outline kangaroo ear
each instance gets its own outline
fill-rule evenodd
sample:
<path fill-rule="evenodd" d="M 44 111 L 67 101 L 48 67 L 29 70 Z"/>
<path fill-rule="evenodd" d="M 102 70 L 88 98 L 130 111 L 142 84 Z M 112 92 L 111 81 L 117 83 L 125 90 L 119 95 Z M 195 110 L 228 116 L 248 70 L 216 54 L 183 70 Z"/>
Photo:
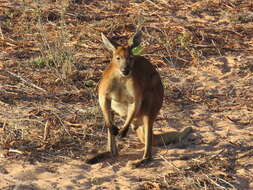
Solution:
<path fill-rule="evenodd" d="M 137 31 L 139 32 L 136 32 L 134 36 L 128 40 L 128 44 L 130 48 L 133 48 L 139 46 L 141 42 L 142 35 L 141 31 Z"/>
<path fill-rule="evenodd" d="M 106 48 L 110 51 L 114 52 L 115 51 L 115 47 L 108 39 L 103 33 L 101 33 L 101 37 L 104 44 Z"/>

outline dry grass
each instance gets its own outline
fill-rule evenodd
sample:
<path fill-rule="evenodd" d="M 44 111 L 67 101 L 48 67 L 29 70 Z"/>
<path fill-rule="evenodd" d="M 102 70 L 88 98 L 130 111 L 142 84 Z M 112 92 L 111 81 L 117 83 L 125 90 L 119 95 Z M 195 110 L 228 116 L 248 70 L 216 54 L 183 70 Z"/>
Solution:
<path fill-rule="evenodd" d="M 138 25 L 142 27 L 144 38 L 143 45 L 145 54 L 158 68 L 165 86 L 165 108 L 172 102 L 182 108 L 191 106 L 204 105 L 213 113 L 224 113 L 230 110 L 239 110 L 246 105 L 250 116 L 243 121 L 235 120 L 230 121 L 242 126 L 252 124 L 252 105 L 249 101 L 253 98 L 251 75 L 253 71 L 253 65 L 249 61 L 245 61 L 243 57 L 249 57 L 253 51 L 253 3 L 249 0 L 203 0 L 199 1 L 169 0 L 110 1 L 66 0 L 59 1 L 47 0 L 43 1 L 23 0 L 8 1 L 0 0 L 0 149 L 5 151 L 2 155 L 14 160 L 21 159 L 32 162 L 37 161 L 46 162 L 82 157 L 88 153 L 94 152 L 105 143 L 105 134 L 102 124 L 102 117 L 97 104 L 96 85 L 109 58 L 105 51 L 100 39 L 100 33 L 102 32 L 116 41 L 128 39 L 135 31 Z M 226 148 L 221 152 L 213 157 L 207 154 L 189 161 L 188 167 L 176 168 L 160 178 L 158 174 L 148 182 L 142 182 L 136 189 L 240 189 L 240 184 L 234 174 L 236 168 L 245 167 L 241 160 L 252 156 L 252 145 L 248 144 L 238 143 Z M 227 88 L 222 95 L 213 93 L 210 89 L 195 90 L 199 87 L 193 80 L 178 84 L 177 81 L 183 78 L 188 68 L 199 69 L 212 66 L 221 68 L 223 74 L 227 73 L 229 69 L 221 58 L 226 56 L 237 57 L 239 63 L 237 67 L 240 71 L 239 75 L 246 76 L 245 81 L 234 85 L 240 93 L 234 93 L 233 88 Z M 164 111 L 160 119 L 166 118 Z M 194 118 L 190 118 L 188 122 L 195 122 Z"/>

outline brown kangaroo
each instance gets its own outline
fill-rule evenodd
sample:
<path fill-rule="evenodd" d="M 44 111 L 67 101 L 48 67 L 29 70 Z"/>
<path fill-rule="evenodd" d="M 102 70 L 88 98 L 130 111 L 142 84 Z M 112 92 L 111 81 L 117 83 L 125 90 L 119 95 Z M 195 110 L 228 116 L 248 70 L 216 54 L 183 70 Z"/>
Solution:
<path fill-rule="evenodd" d="M 108 130 L 108 151 L 99 154 L 92 158 L 87 160 L 87 163 L 93 164 L 98 162 L 107 157 L 114 157 L 118 155 L 117 146 L 115 136 L 125 137 L 131 124 L 134 131 L 136 131 L 138 137 L 145 145 L 143 158 L 132 163 L 133 166 L 137 167 L 150 161 L 152 157 L 152 146 L 158 146 L 175 142 L 177 142 L 186 137 L 192 131 L 191 127 L 186 128 L 182 133 L 175 132 L 160 134 L 153 134 L 153 124 L 162 106 L 164 91 L 162 83 L 159 74 L 149 60 L 142 56 L 135 56 L 132 52 L 132 48 L 137 47 L 141 41 L 141 32 L 137 32 L 128 42 L 128 46 L 115 46 L 101 33 L 104 46 L 113 53 L 111 62 L 104 71 L 103 76 L 98 87 L 99 102 L 105 121 L 105 125 Z M 125 119 L 124 125 L 119 130 L 113 123 L 113 115 L 112 111 L 116 112 L 120 116 Z"/>

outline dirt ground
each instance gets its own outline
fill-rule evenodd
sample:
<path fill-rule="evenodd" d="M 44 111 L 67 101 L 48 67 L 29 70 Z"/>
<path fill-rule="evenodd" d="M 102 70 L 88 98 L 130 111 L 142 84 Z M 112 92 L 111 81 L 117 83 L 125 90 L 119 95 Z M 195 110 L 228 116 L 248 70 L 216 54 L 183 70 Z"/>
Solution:
<path fill-rule="evenodd" d="M 0 190 L 83 190 L 90 189 L 94 190 L 107 189 L 114 190 L 129 189 L 133 190 L 162 189 L 180 190 L 199 189 L 236 189 L 247 190 L 253 189 L 253 41 L 253 4 L 251 0 L 191 0 L 187 1 L 155 0 L 132 0 L 128 1 L 52 0 L 39 1 L 25 0 L 0 0 Z M 195 130 L 184 142 L 154 148 L 154 161 L 140 168 L 131 168 L 127 162 L 143 157 L 143 146 L 131 131 L 127 138 L 118 140 L 120 151 L 119 156 L 94 165 L 85 164 L 86 158 L 106 148 L 106 131 L 103 126 L 103 119 L 98 105 L 96 88 L 103 71 L 111 56 L 105 49 L 100 38 L 101 32 L 119 43 L 124 43 L 140 27 L 143 32 L 142 55 L 150 59 L 160 73 L 165 91 L 164 104 L 153 129 L 157 133 L 168 131 L 180 131 L 189 126 Z M 122 120 L 116 117 L 116 125 L 122 124 Z"/>

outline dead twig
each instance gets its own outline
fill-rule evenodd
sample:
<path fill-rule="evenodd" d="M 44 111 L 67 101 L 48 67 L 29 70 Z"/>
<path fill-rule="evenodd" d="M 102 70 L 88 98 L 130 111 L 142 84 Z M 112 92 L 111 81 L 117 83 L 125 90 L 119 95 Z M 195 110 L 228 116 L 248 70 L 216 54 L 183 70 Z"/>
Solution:
<path fill-rule="evenodd" d="M 241 158 L 249 157 L 253 156 L 253 150 L 249 150 L 249 151 L 242 153 L 238 155 L 238 159 L 243 159 Z"/>
<path fill-rule="evenodd" d="M 16 153 L 20 154 L 24 154 L 25 153 L 21 151 L 16 149 L 9 149 L 8 152 Z"/>
<path fill-rule="evenodd" d="M 66 126 L 62 120 L 59 116 L 58 114 L 54 113 L 53 113 L 56 117 L 64 129 L 66 133 L 70 136 L 72 135 L 70 133 Z"/>
<path fill-rule="evenodd" d="M 2 39 L 4 39 L 4 38 L 3 34 L 2 29 L 0 24 L 0 34 Z"/>
<path fill-rule="evenodd" d="M 212 39 L 211 41 L 213 45 L 216 49 L 218 52 L 221 57 L 222 55 L 219 49 L 216 45 L 214 41 Z"/>
<path fill-rule="evenodd" d="M 200 163 L 199 165 L 202 165 L 207 162 L 212 160 L 218 156 L 226 150 L 224 149 L 223 149 L 217 153 L 213 155 L 209 158 L 208 158 Z M 191 169 L 191 165 L 190 167 L 185 168 L 185 170 L 190 170 Z"/>
<path fill-rule="evenodd" d="M 223 149 L 217 153 L 209 158 L 210 159 L 205 160 L 208 161 L 213 160 L 215 158 L 225 151 L 225 149 Z"/>
<path fill-rule="evenodd" d="M 70 127 L 78 127 L 76 128 L 81 127 L 85 126 L 85 124 L 81 123 L 73 123 L 66 121 L 64 121 L 65 125 L 69 126 Z"/>
<path fill-rule="evenodd" d="M 210 177 L 206 174 L 203 175 L 212 183 L 218 187 L 223 189 L 227 189 L 226 188 L 222 186 L 217 183 Z"/>
<path fill-rule="evenodd" d="M 227 189 L 227 188 L 222 186 L 212 179 L 212 177 L 211 177 L 206 174 L 203 175 L 212 183 L 218 187 L 222 189 Z M 219 178 L 217 179 L 223 182 L 228 185 L 234 189 L 236 188 L 230 183 L 223 179 Z"/>
<path fill-rule="evenodd" d="M 48 122 L 49 124 L 48 119 L 45 124 L 44 131 L 44 133 L 43 140 L 46 141 L 48 137 L 50 129 L 50 125 L 49 127 Z"/>
<path fill-rule="evenodd" d="M 1 37 L 0 42 L 3 44 L 5 44 L 12 47 L 17 47 L 18 45 L 18 43 L 16 41 L 9 39 L 4 38 L 3 34 L 1 32 L 2 32 L 0 27 L 0 32 Z"/>
<path fill-rule="evenodd" d="M 46 92 L 48 92 L 46 90 L 40 87 L 39 87 L 36 85 L 26 80 L 22 77 L 12 72 L 8 71 L 6 72 L 13 76 L 17 78 L 23 82 L 41 91 Z"/>
<path fill-rule="evenodd" d="M 235 185 L 233 185 L 227 181 L 221 178 L 217 178 L 220 180 L 230 186 L 234 189 L 237 189 L 233 186 Z"/>
<path fill-rule="evenodd" d="M 173 164 L 173 163 L 168 161 L 164 156 L 160 155 L 160 157 L 174 168 L 178 171 L 180 171 L 180 169 Z"/>

